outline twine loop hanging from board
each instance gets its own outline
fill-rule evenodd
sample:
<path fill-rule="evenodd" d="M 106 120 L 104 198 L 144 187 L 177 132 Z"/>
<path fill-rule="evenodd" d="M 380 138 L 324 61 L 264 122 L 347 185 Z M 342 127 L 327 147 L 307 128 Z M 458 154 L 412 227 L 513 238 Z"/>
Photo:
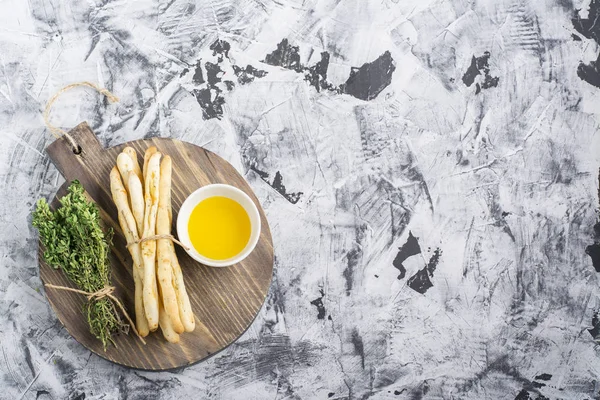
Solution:
<path fill-rule="evenodd" d="M 119 98 L 113 94 L 108 90 L 90 82 L 83 81 L 81 82 L 73 83 L 62 88 L 48 101 L 43 114 L 45 124 L 51 133 L 58 139 L 62 136 L 65 136 L 69 141 L 75 153 L 78 152 L 79 147 L 75 140 L 70 136 L 68 132 L 51 124 L 49 120 L 49 115 L 53 105 L 60 95 L 73 88 L 82 86 L 86 86 L 94 89 L 108 98 L 112 102 L 119 102 Z"/>

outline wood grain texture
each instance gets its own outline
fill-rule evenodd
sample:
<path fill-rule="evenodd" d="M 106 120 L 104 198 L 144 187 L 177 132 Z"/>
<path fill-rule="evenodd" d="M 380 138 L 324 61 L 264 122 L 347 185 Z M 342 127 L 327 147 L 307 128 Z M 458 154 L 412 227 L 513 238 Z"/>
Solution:
<path fill-rule="evenodd" d="M 63 137 L 46 148 L 49 156 L 67 181 L 59 190 L 52 204 L 58 206 L 58 199 L 66 193 L 66 187 L 71 180 L 78 179 L 100 209 L 103 222 L 115 232 L 111 257 L 112 267 L 112 281 L 116 288 L 116 295 L 120 298 L 130 314 L 134 316 L 134 286 L 132 274 L 132 260 L 126 248 L 126 243 L 117 220 L 117 212 L 110 195 L 109 175 L 118 155 L 126 145 L 135 148 L 141 158 L 146 148 L 155 145 L 163 154 L 170 155 L 173 161 L 172 189 L 173 219 L 175 223 L 180 206 L 188 195 L 201 186 L 213 183 L 226 183 L 236 187 L 248 194 L 258 207 L 262 224 L 260 239 L 254 251 L 242 262 L 228 268 L 213 268 L 202 265 L 191 258 L 180 248 L 176 249 L 183 272 L 186 286 L 196 319 L 196 328 L 193 332 L 181 334 L 180 344 L 168 344 L 159 331 L 149 334 L 144 345 L 132 334 L 115 336 L 116 346 L 110 346 L 104 352 L 101 342 L 91 335 L 81 310 L 86 298 L 77 294 L 47 288 L 46 295 L 61 322 L 76 340 L 101 357 L 124 366 L 149 370 L 163 370 L 186 366 L 202 360 L 223 349 L 237 339 L 250 325 L 264 302 L 271 280 L 273 268 L 273 245 L 268 223 L 258 200 L 245 180 L 229 163 L 213 153 L 195 145 L 171 139 L 157 138 L 130 142 L 104 150 L 86 123 L 81 123 L 69 133 L 81 145 L 81 153 L 76 155 Z M 43 251 L 40 244 L 40 275 L 43 282 L 73 287 L 62 272 L 47 265 L 41 256 Z"/>

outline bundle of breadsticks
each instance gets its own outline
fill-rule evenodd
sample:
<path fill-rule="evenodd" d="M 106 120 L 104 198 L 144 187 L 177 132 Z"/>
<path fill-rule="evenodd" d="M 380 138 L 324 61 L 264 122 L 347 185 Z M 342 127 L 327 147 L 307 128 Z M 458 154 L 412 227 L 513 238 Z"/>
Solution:
<path fill-rule="evenodd" d="M 159 326 L 166 340 L 172 343 L 178 343 L 180 333 L 194 331 L 195 320 L 184 284 L 182 273 L 175 251 L 171 231 L 172 221 L 171 198 L 171 176 L 172 162 L 169 156 L 162 156 L 154 146 L 145 151 L 143 170 L 139 165 L 136 150 L 127 146 L 117 158 L 117 164 L 110 173 L 111 193 L 118 211 L 118 219 L 133 260 L 133 273 L 135 288 L 135 304 L 136 328 L 141 336 L 147 336 L 150 331 L 155 331 Z"/>

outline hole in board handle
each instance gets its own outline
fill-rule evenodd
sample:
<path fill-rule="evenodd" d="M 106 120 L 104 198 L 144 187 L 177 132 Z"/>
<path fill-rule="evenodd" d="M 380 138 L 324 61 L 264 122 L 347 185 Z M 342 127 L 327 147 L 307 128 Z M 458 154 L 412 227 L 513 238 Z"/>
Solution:
<path fill-rule="evenodd" d="M 80 145 L 77 145 L 77 147 L 73 147 L 73 149 L 72 149 L 74 154 L 77 155 L 81 154 L 82 150 Z"/>

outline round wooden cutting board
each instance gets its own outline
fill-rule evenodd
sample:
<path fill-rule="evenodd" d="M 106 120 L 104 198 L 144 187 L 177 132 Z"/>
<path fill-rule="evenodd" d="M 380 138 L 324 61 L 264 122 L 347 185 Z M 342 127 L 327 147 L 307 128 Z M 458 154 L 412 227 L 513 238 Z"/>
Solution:
<path fill-rule="evenodd" d="M 159 330 L 148 335 L 145 346 L 132 332 L 115 336 L 116 346 L 111 345 L 104 351 L 101 342 L 91 335 L 82 308 L 86 298 L 79 294 L 46 288 L 46 295 L 61 322 L 77 341 L 101 357 L 124 366 L 147 370 L 163 370 L 187 366 L 202 360 L 223 349 L 242 335 L 252 322 L 264 302 L 271 280 L 273 268 L 273 250 L 271 234 L 263 210 L 247 182 L 229 163 L 213 153 L 195 145 L 171 139 L 157 138 L 130 142 L 108 149 L 103 148 L 87 124 L 82 122 L 69 133 L 81 147 L 77 155 L 64 137 L 55 141 L 47 149 L 49 156 L 67 181 L 58 192 L 52 204 L 55 208 L 71 180 L 78 179 L 99 208 L 104 224 L 115 232 L 111 257 L 113 284 L 116 288 L 115 294 L 123 303 L 130 315 L 134 317 L 134 284 L 132 274 L 132 260 L 126 248 L 126 243 L 117 220 L 117 212 L 110 194 L 109 172 L 116 164 L 117 156 L 125 146 L 132 146 L 138 153 L 140 166 L 145 149 L 154 145 L 161 153 L 171 156 L 173 162 L 172 185 L 173 219 L 175 223 L 180 206 L 188 195 L 201 186 L 213 183 L 224 183 L 237 187 L 249 195 L 258 208 L 261 217 L 262 227 L 259 241 L 253 252 L 242 262 L 230 267 L 222 268 L 207 267 L 195 261 L 179 246 L 175 246 L 196 320 L 196 327 L 193 332 L 180 334 L 180 344 L 169 344 Z M 43 251 L 40 243 L 40 275 L 43 282 L 62 286 L 75 287 L 66 278 L 61 270 L 55 270 L 44 262 L 42 256 Z"/>

